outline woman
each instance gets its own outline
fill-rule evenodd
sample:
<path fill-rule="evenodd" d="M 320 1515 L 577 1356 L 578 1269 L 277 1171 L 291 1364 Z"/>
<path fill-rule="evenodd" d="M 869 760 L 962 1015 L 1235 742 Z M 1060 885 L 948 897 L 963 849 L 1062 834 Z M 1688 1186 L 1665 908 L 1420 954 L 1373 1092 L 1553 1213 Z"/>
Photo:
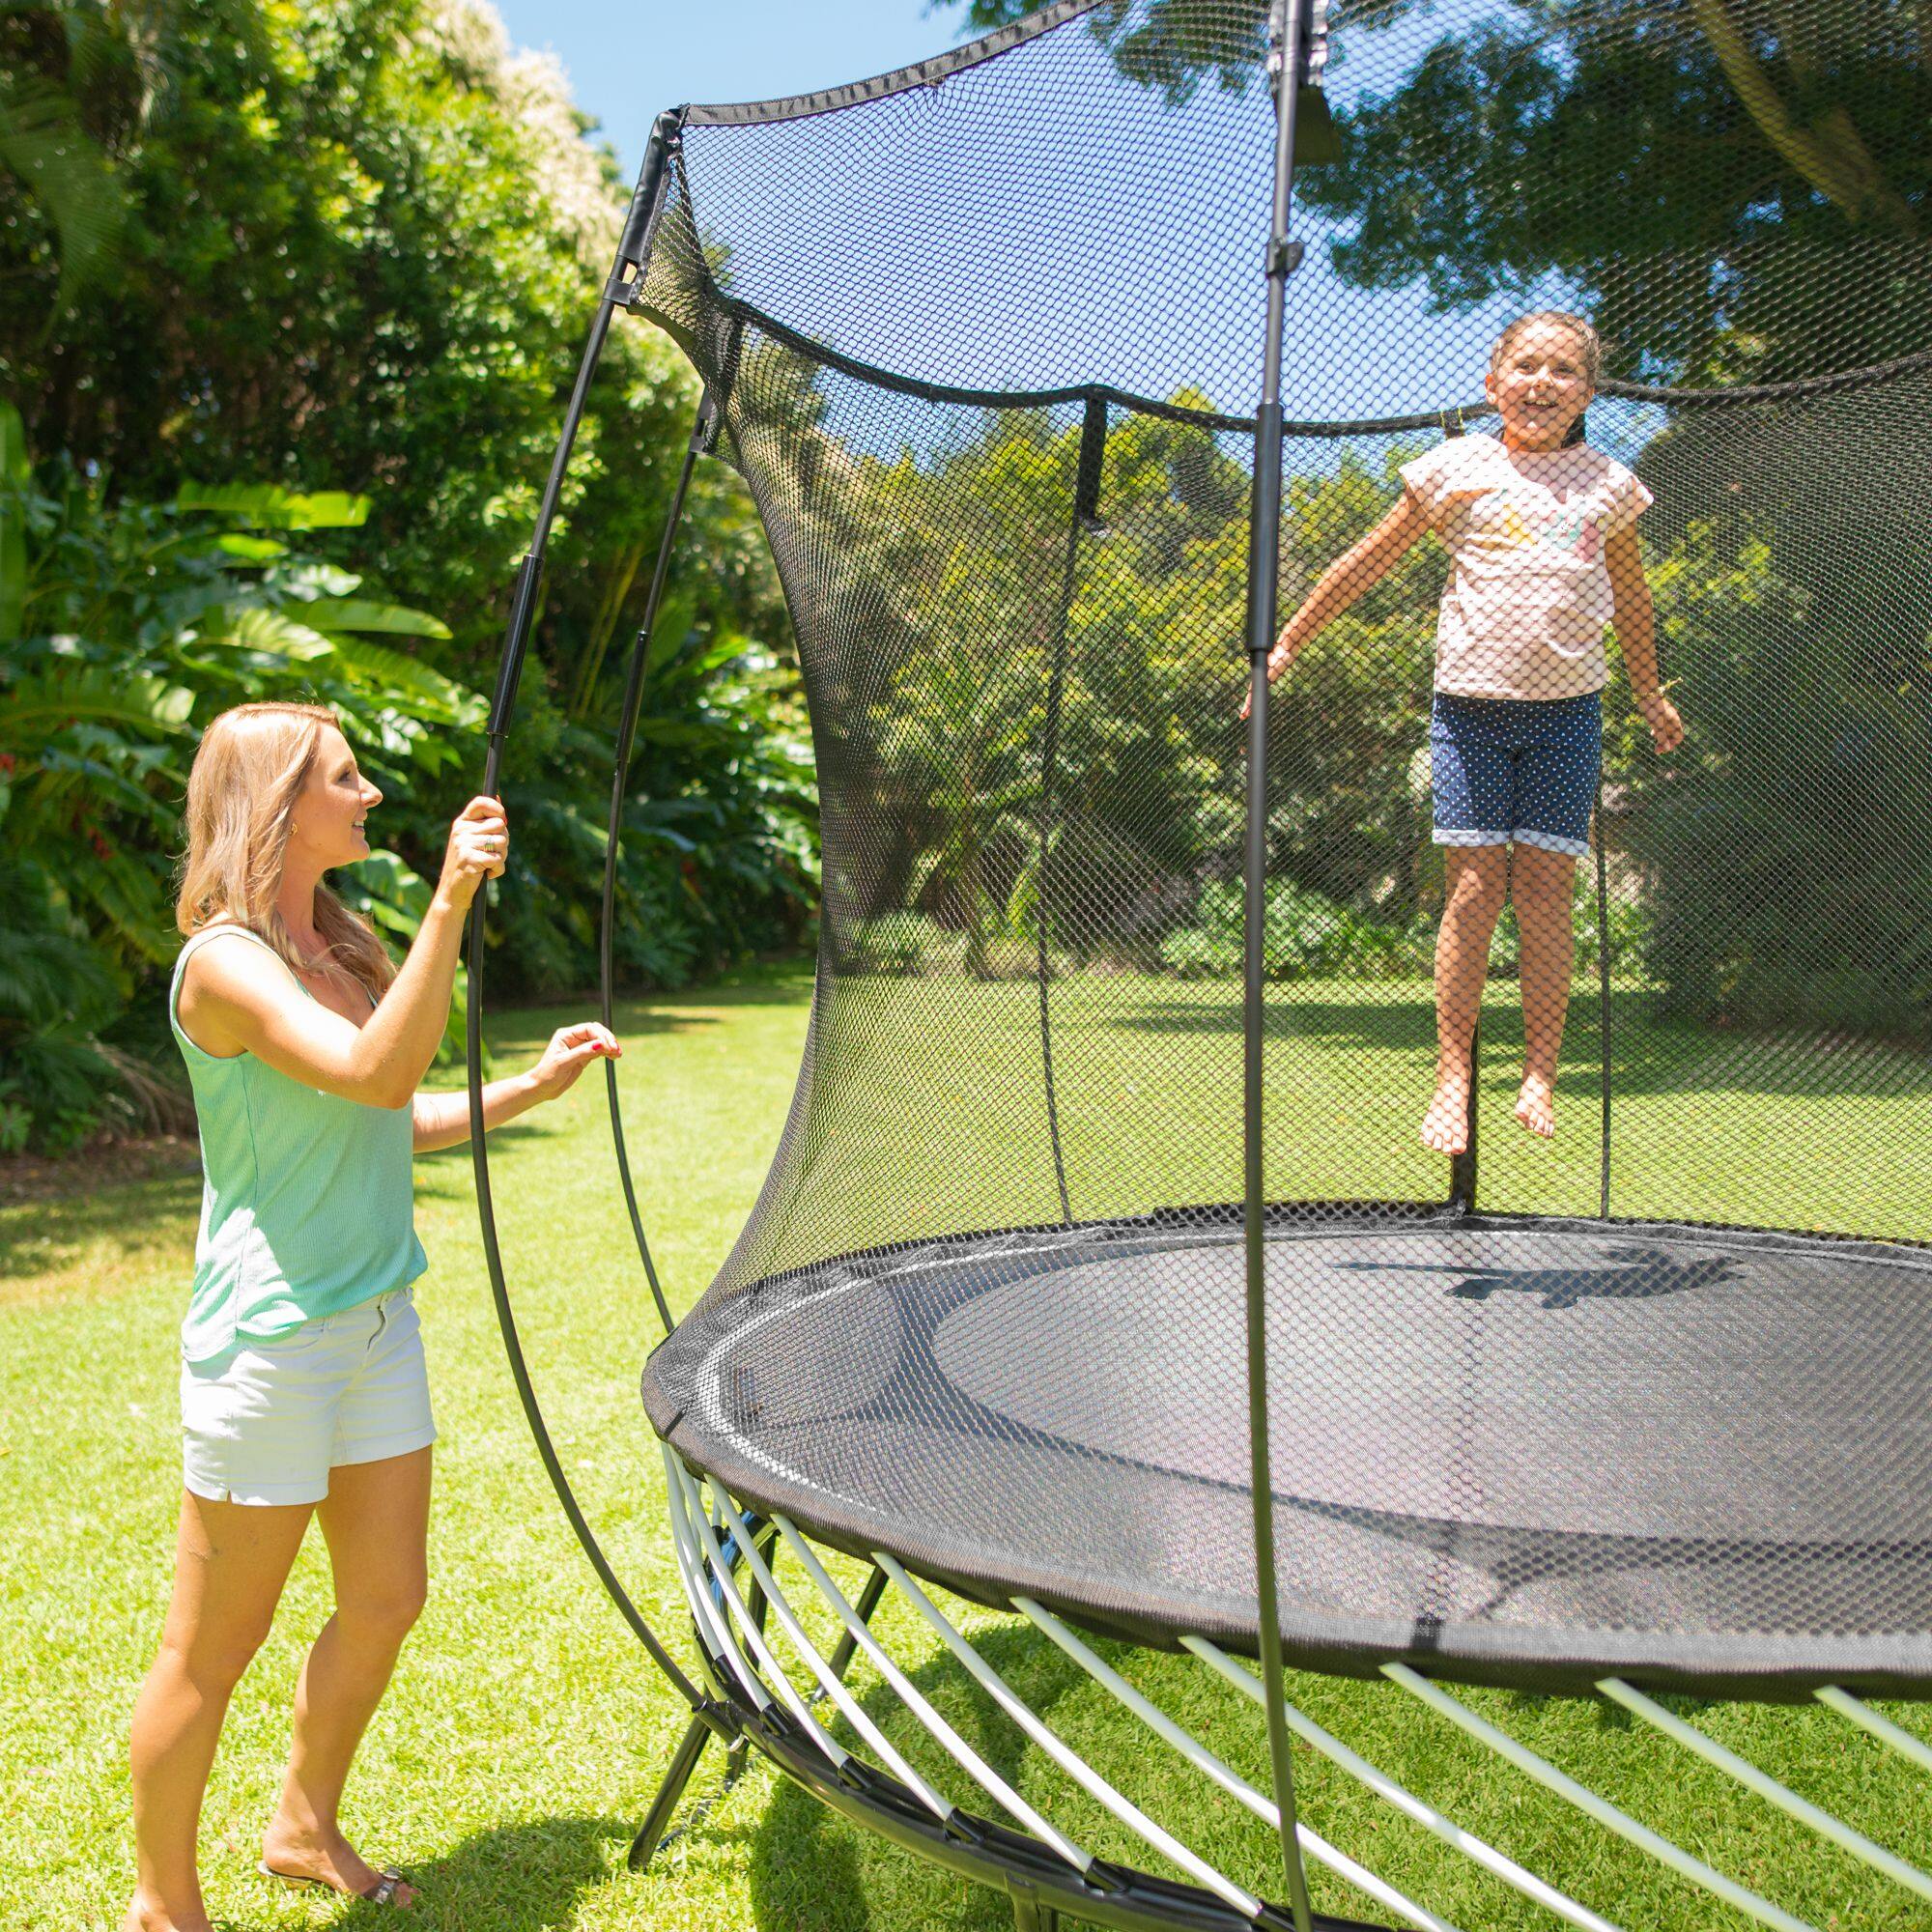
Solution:
<path fill-rule="evenodd" d="M 411 1155 L 468 1140 L 468 1097 L 416 1094 L 445 1029 L 466 912 L 483 880 L 503 873 L 509 831 L 500 803 L 477 797 L 454 822 L 434 900 L 401 968 L 323 883 L 327 870 L 367 857 L 366 814 L 381 802 L 329 712 L 302 704 L 251 704 L 222 713 L 205 731 L 191 770 L 178 923 L 186 937 L 171 986 L 171 1020 L 193 1085 L 205 1171 L 204 1208 L 182 1355 L 185 1475 L 173 1594 L 159 1653 L 135 1704 L 131 1745 L 138 1875 L 123 1932 L 209 1932 L 194 1856 L 200 1804 L 231 1690 L 268 1633 L 280 1590 L 312 1516 L 320 1520 L 330 1560 L 336 1605 L 307 1658 L 296 1700 L 293 1747 L 279 1806 L 264 1836 L 262 1867 L 270 1875 L 397 1905 L 414 1896 L 397 1873 L 375 1870 L 342 1836 L 337 1810 L 352 1757 L 424 1598 L 432 1422 L 412 1284 L 427 1264 L 412 1229 Z M 590 1060 L 621 1051 L 601 1025 L 561 1028 L 530 1069 L 484 1088 L 484 1121 L 491 1128 L 568 1090 Z"/>

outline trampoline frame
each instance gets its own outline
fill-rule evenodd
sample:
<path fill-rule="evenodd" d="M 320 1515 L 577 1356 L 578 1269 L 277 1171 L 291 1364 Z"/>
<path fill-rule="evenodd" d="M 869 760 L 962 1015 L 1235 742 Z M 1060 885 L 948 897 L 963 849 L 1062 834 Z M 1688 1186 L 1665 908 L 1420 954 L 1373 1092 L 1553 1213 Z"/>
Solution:
<path fill-rule="evenodd" d="M 740 1509 L 726 1489 L 661 1444 L 678 1566 L 710 1701 L 693 1719 L 627 1859 L 633 1870 L 648 1865 L 712 1733 L 755 1748 L 830 1808 L 962 1875 L 1009 1891 L 1020 1932 L 1055 1926 L 1058 1914 L 1130 1932 L 1156 1925 L 1197 1931 L 1293 1925 L 1293 1910 L 1258 1897 L 1181 1843 L 1070 1749 L 994 1670 L 955 1621 L 890 1552 L 874 1552 L 859 1603 L 846 1597 L 803 1531 L 781 1511 L 764 1520 Z M 1031 1740 L 1121 1824 L 1190 1875 L 1183 1885 L 1093 1856 L 991 1768 L 941 1717 L 871 1627 L 887 1589 L 911 1607 L 951 1657 Z M 1407 1665 L 1390 1662 L 1380 1674 L 1527 1778 L 1704 1892 L 1776 1932 L 1816 1932 L 1809 1922 L 1642 1824 Z M 1616 1923 L 1458 1823 L 1285 1699 L 1278 1708 L 1291 1734 L 1411 1823 L 1579 1932 L 1619 1932 Z M 1932 1877 L 1791 1789 L 1622 1679 L 1605 1677 L 1599 1694 L 1910 1894 L 1932 1901 Z M 1279 1805 L 1113 1668 L 1076 1630 L 1023 1594 L 1008 1606 L 1206 1779 L 1270 1828 L 1279 1828 Z M 956 1807 L 908 1764 L 844 1679 L 861 1651 L 907 1719 L 932 1738 L 1011 1824 Z M 1296 1847 L 1402 1922 L 1437 1932 L 1460 1928 L 1300 1824 Z M 1932 1772 L 1932 1747 L 1840 1690 L 1825 1687 L 1814 1700 L 1911 1766 Z M 1182 1647 L 1264 1716 L 1269 1693 L 1257 1673 L 1204 1637 L 1186 1636 Z M 780 1550 L 842 1634 L 830 1658 L 810 1641 L 777 1572 Z M 816 1714 L 829 1702 L 882 1762 L 842 1747 Z M 1310 1914 L 1313 1932 L 1384 1932 L 1387 1922 Z M 786 1674 L 771 1628 L 773 1617 L 801 1676 Z"/>
<path fill-rule="evenodd" d="M 645 1412 L 667 1447 L 765 1513 L 785 1513 L 822 1547 L 872 1561 L 880 1550 L 961 1598 L 993 1608 L 1012 1608 L 1022 1592 L 1103 1638 L 1173 1650 L 1194 1636 L 1259 1659 L 1254 1623 L 1228 1603 L 1188 1602 L 1146 1576 L 1130 1601 L 1095 1578 L 1057 1581 L 1049 1566 L 1007 1549 L 1005 1567 L 975 1565 L 972 1540 L 895 1526 L 852 1492 L 822 1487 L 732 1421 L 735 1329 L 714 1334 L 697 1363 L 685 1363 L 674 1386 L 646 1366 L 642 1379 Z M 1590 1644 L 1535 1650 L 1515 1628 L 1493 1648 L 1462 1639 L 1484 1627 L 1439 1626 L 1421 1640 L 1410 1624 L 1391 1617 L 1379 1627 L 1304 1604 L 1275 1612 L 1287 1658 L 1297 1669 L 1372 1679 L 1391 1657 L 1428 1670 L 1433 1679 L 1557 1695 L 1587 1694 L 1612 1674 L 1713 1699 L 1797 1703 L 1827 1686 L 1861 1696 L 1914 1696 L 1924 1682 L 1932 1653 L 1853 1635 L 1812 1643 L 1801 1657 L 1773 1638 L 1692 1647 L 1680 1636 L 1615 1629 Z M 1029 1224 L 854 1251 L 761 1278 L 747 1293 L 751 1328 L 848 1293 L 867 1297 L 933 1277 L 955 1282 L 983 1269 L 1005 1284 L 1099 1264 L 1110 1249 L 1136 1260 L 1234 1246 L 1237 1208 L 1172 1208 L 1102 1222 Z M 1459 1211 L 1445 1207 L 1376 1205 L 1373 1226 L 1360 1226 L 1360 1203 L 1265 1204 L 1264 1250 L 1362 1237 L 1381 1243 L 1467 1235 L 1486 1244 L 1527 1236 L 1608 1236 L 1716 1259 L 1740 1252 L 1817 1264 L 1843 1249 L 1909 1270 L 1932 1289 L 1932 1252 L 1853 1236 L 1779 1234 L 1718 1224 Z M 1672 1561 L 1696 1557 L 1702 1538 L 1692 1531 L 1629 1529 L 1601 1535 L 1670 1546 Z M 932 1342 L 918 1301 L 894 1315 L 917 1356 L 930 1356 Z M 1421 1514 L 1402 1520 L 1413 1532 L 1454 1534 L 1452 1521 Z M 1850 1533 L 1787 1548 L 1864 1547 Z M 1444 1268 L 1480 1270 L 1487 1264 L 1443 1262 Z M 957 1397 L 971 1410 L 980 1400 L 969 1393 Z"/>
<path fill-rule="evenodd" d="M 1260 1609 L 1260 1677 L 1202 1634 L 1180 1643 L 1264 1718 L 1272 1790 L 1261 1791 L 1160 1710 L 1037 1598 L 1020 1594 L 1007 1605 L 1208 1780 L 1279 1833 L 1287 1906 L 1237 1886 L 1118 1792 L 1018 1698 L 894 1554 L 877 1549 L 857 1605 L 847 1600 L 790 1517 L 752 1518 L 717 1481 L 663 1442 L 670 1529 L 701 1682 L 685 1672 L 626 1593 L 577 1501 L 537 1402 L 514 1319 L 497 1236 L 481 1106 L 487 890 L 477 895 L 469 925 L 468 1081 L 478 1211 L 492 1293 L 519 1398 L 558 1501 L 605 1589 L 692 1715 L 628 1856 L 634 1870 L 651 1861 L 710 1740 L 725 1746 L 727 1791 L 754 1749 L 826 1806 L 945 1868 L 1008 1893 L 1018 1932 L 1052 1932 L 1062 1915 L 1129 1932 L 1156 1926 L 1208 1932 L 1293 1925 L 1294 1932 L 1378 1932 L 1378 1925 L 1313 1913 L 1304 1869 L 1311 1856 L 1406 1921 L 1438 1932 L 1457 1929 L 1313 1833 L 1295 1815 L 1293 1743 L 1316 1750 L 1413 1822 L 1582 1932 L 1617 1932 L 1613 1925 L 1399 1785 L 1287 1701 L 1275 1579 L 1263 1288 L 1269 1204 L 1263 1187 L 1263 941 L 1265 887 L 1267 655 L 1274 641 L 1284 436 L 1318 431 L 1459 430 L 1484 404 L 1343 426 L 1285 422 L 1279 391 L 1287 285 L 1302 251 L 1291 236 L 1296 111 L 1303 84 L 1320 85 L 1327 0 L 1269 0 L 1267 67 L 1276 118 L 1262 399 L 1254 418 L 1224 417 L 1096 386 L 1022 395 L 949 389 L 865 365 L 728 297 L 718 306 L 849 376 L 927 399 L 1009 406 L 1077 401 L 1086 407 L 1054 666 L 1039 816 L 1042 854 L 1052 827 L 1056 707 L 1070 596 L 1083 532 L 1094 527 L 1109 403 L 1255 436 L 1245 646 L 1249 659 L 1243 987 L 1244 1233 L 1252 1500 Z M 927 85 L 1080 17 L 1110 0 L 1058 0 L 1038 13 L 938 58 L 867 81 L 793 99 L 669 110 L 655 121 L 611 273 L 600 296 L 527 551 L 515 572 L 489 726 L 483 791 L 497 793 L 552 526 L 588 390 L 613 318 L 639 302 L 685 127 L 747 125 L 813 115 Z M 1183 1884 L 1092 1857 L 977 1757 L 918 1690 L 870 1628 L 887 1589 L 908 1604 L 952 1658 L 1076 1783 L 1189 1879 Z M 1541 1784 L 1686 1878 L 1777 1932 L 1812 1932 L 1804 1921 L 1683 1851 L 1581 1786 L 1408 1664 L 1393 1662 L 1380 1675 Z M 623 694 L 611 801 L 600 933 L 601 1017 L 612 1022 L 614 893 L 623 810 L 647 654 L 696 456 L 714 451 L 727 396 L 705 389 L 670 501 Z M 1783 1786 L 1620 1678 L 1602 1680 L 1601 1694 L 1921 1899 L 1932 1900 L 1932 1878 Z M 1013 1823 L 953 1806 L 903 1756 L 843 1681 L 861 1652 L 914 1719 Z M 1047 1116 L 1065 1228 L 1072 1227 L 1052 1076 L 1048 867 L 1042 860 L 1038 981 Z M 1833 1685 L 1812 1694 L 1869 1741 L 1932 1773 L 1932 1746 Z M 606 1062 L 607 1094 L 619 1175 L 645 1279 L 667 1334 L 675 1325 L 649 1248 L 629 1162 L 614 1065 Z M 1418 1217 L 1476 1226 L 1476 1081 L 1471 1081 L 1467 1151 L 1453 1160 L 1447 1200 L 1403 1207 Z M 843 1630 L 829 1659 L 812 1646 L 776 1573 L 781 1548 Z M 1757 399 L 1760 390 L 1690 391 L 1605 382 L 1603 392 L 1693 408 Z M 1932 363 L 1931 354 L 1760 393 L 1827 392 Z M 1602 845 L 1597 852 L 1605 1120 L 1609 1104 L 1608 957 Z M 828 1703 L 883 1760 L 876 1764 L 838 1744 L 816 1713 Z M 768 1628 L 772 1618 L 812 1682 L 802 1690 L 782 1668 Z M 1608 1132 L 1604 1136 L 1601 1226 L 1638 1226 L 1609 1216 Z"/>

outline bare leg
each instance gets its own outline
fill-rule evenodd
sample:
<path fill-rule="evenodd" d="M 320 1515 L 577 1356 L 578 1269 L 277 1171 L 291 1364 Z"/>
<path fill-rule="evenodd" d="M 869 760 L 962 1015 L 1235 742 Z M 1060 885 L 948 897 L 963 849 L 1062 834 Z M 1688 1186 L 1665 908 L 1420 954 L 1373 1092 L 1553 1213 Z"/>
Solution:
<path fill-rule="evenodd" d="M 310 1506 L 263 1507 L 210 1501 L 185 1492 L 180 1519 L 174 1585 L 158 1655 L 135 1702 L 130 1741 L 137 1873 L 136 1889 L 124 1919 L 124 1932 L 209 1932 L 196 1866 L 196 1836 L 207 1780 L 231 1692 L 268 1633 L 283 1584 L 312 1514 Z"/>
<path fill-rule="evenodd" d="M 1525 1075 L 1515 1113 L 1529 1132 L 1548 1138 L 1555 1132 L 1554 1086 L 1574 971 L 1574 881 L 1576 862 L 1572 856 L 1520 844 L 1515 847 L 1512 885 L 1520 939 L 1520 984 L 1525 1035 Z"/>
<path fill-rule="evenodd" d="M 310 1651 L 298 1687 L 291 1758 L 278 1810 L 264 1835 L 264 1861 L 275 1872 L 314 1877 L 355 1895 L 366 1892 L 379 1876 L 344 1838 L 337 1819 L 341 1796 L 355 1749 L 391 1676 L 400 1648 L 424 1605 L 427 1577 L 426 1544 L 432 1452 L 427 1448 L 381 1461 L 333 1468 L 329 1494 L 317 1513 L 329 1549 L 336 1605 Z M 411 1903 L 414 1893 L 405 1886 L 394 1896 L 398 1904 Z"/>
<path fill-rule="evenodd" d="M 1496 845 L 1444 847 L 1448 890 L 1435 953 L 1435 980 L 1438 1030 L 1438 1060 L 1435 1090 L 1420 1130 L 1424 1146 L 1452 1155 L 1466 1149 L 1472 1040 L 1486 979 L 1492 938 L 1507 894 L 1508 847 Z"/>

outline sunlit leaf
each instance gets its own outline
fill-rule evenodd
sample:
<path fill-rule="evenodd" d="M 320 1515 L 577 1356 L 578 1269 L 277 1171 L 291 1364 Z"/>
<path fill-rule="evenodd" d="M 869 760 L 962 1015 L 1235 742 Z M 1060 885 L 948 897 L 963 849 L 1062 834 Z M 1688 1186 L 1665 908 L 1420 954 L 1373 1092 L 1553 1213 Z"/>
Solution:
<path fill-rule="evenodd" d="M 322 630 L 393 634 L 441 639 L 450 639 L 449 627 L 429 613 L 404 607 L 362 600 L 316 598 L 302 605 L 303 613 L 309 623 Z"/>
<path fill-rule="evenodd" d="M 271 653 L 298 661 L 308 661 L 331 655 L 337 648 L 336 640 L 278 611 L 254 604 L 233 603 L 213 606 L 199 630 L 199 641 Z"/>
<path fill-rule="evenodd" d="M 342 635 L 331 640 L 337 661 L 349 676 L 367 685 L 409 696 L 419 705 L 430 707 L 440 722 L 468 726 L 480 724 L 488 713 L 487 700 L 418 661 L 359 637 Z"/>
<path fill-rule="evenodd" d="M 344 492 L 301 493 L 264 483 L 201 484 L 189 482 L 179 487 L 175 506 L 181 511 L 210 511 L 235 516 L 255 528 L 300 530 L 360 526 L 367 519 L 372 499 Z"/>

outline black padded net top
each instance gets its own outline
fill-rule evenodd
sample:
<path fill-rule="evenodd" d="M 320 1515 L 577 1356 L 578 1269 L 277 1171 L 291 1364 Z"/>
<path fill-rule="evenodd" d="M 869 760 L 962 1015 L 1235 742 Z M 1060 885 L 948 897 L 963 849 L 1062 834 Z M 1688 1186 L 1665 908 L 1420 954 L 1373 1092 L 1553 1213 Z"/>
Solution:
<path fill-rule="evenodd" d="M 1932 99 L 1927 12 L 1896 0 L 1337 0 L 1318 72 L 1335 132 L 1303 142 L 1287 323 L 1281 611 L 1335 604 L 1272 687 L 1267 775 L 1264 1175 L 1278 1579 L 1292 1654 L 1345 1668 L 1403 1656 L 1476 1675 L 1568 1687 L 1606 1670 L 1768 1693 L 1825 1680 L 1915 1690 L 1932 1657 Z M 1020 1590 L 1110 1629 L 1255 1641 L 1242 1325 L 1242 840 L 1247 547 L 1274 118 L 1262 66 L 1265 7 L 1230 0 L 1075 0 L 907 73 L 802 100 L 685 113 L 639 305 L 692 355 L 764 522 L 795 622 L 819 759 L 825 879 L 816 999 L 796 1098 L 758 1207 L 716 1282 L 645 1371 L 651 1419 L 696 1464 L 852 1549 L 881 1548 L 993 1601 Z"/>

